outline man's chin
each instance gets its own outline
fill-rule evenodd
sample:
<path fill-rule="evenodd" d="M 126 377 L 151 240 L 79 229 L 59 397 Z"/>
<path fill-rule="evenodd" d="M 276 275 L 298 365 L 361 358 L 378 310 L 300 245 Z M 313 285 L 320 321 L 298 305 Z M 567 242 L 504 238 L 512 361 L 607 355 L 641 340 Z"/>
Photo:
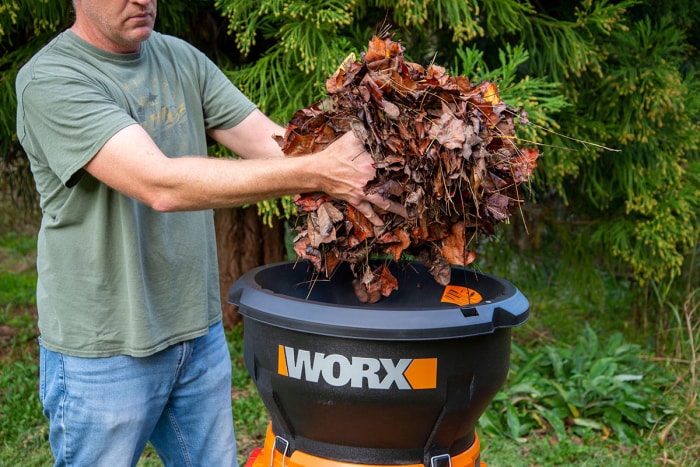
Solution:
<path fill-rule="evenodd" d="M 124 37 L 124 46 L 137 46 L 149 38 L 153 30 L 153 27 L 142 27 L 131 30 L 128 36 Z"/>

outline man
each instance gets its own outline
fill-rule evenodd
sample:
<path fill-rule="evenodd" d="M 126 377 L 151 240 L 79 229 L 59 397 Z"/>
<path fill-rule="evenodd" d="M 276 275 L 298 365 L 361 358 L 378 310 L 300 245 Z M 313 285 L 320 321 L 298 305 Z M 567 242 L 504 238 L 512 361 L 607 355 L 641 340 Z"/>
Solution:
<path fill-rule="evenodd" d="M 285 159 L 272 136 L 285 131 L 255 108 L 205 56 L 184 42 L 153 31 L 157 0 L 74 0 L 75 21 L 71 28 L 57 36 L 23 67 L 17 78 L 18 136 L 30 159 L 44 214 L 38 238 L 37 303 L 40 333 L 40 396 L 51 425 L 49 437 L 56 465 L 108 466 L 135 465 L 149 439 L 167 465 L 236 465 L 236 454 L 231 413 L 229 354 L 222 329 L 212 208 L 238 205 L 298 192 L 321 191 L 352 204 L 379 226 L 372 204 L 401 214 L 401 208 L 377 196 L 365 196 L 363 186 L 375 176 L 371 158 L 352 134 L 344 135 L 322 153 Z M 240 155 L 244 160 L 207 159 L 206 135 Z"/>

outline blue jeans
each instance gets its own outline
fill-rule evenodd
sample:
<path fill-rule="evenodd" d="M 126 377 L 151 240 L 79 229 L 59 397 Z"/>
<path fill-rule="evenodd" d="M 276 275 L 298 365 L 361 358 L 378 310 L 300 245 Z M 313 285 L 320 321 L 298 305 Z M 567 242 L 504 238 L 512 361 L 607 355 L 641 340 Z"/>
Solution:
<path fill-rule="evenodd" d="M 149 439 L 166 466 L 237 466 L 231 399 L 231 363 L 222 323 L 211 326 L 207 335 L 176 345 L 149 357 L 137 358 L 122 355 L 104 358 L 84 358 L 69 356 L 40 347 L 40 397 L 50 424 L 49 438 L 56 466 L 135 466 Z"/>

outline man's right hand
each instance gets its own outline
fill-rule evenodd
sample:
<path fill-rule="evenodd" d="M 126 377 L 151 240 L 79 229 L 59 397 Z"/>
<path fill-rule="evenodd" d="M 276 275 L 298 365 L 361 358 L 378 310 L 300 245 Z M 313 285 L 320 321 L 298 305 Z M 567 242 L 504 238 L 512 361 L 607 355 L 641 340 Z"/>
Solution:
<path fill-rule="evenodd" d="M 407 217 L 407 212 L 403 205 L 377 194 L 366 195 L 365 190 L 367 183 L 374 179 L 376 175 L 373 158 L 365 149 L 361 141 L 350 131 L 340 137 L 323 151 L 318 154 L 322 170 L 319 175 L 325 178 L 323 191 L 333 197 L 347 202 L 353 206 L 375 225 L 380 226 L 384 224 L 381 219 L 372 206 Z"/>

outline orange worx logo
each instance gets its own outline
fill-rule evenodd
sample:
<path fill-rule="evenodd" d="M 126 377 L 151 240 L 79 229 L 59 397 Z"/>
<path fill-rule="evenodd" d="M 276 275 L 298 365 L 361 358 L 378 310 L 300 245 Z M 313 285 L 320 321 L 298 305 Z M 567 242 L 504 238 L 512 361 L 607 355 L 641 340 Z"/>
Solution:
<path fill-rule="evenodd" d="M 319 352 L 312 353 L 307 350 L 298 350 L 288 346 L 278 345 L 278 374 L 308 382 L 317 383 L 322 380 L 330 385 L 339 387 L 349 385 L 354 388 L 384 389 L 388 390 L 394 386 L 398 389 L 406 390 L 435 389 L 437 382 L 437 358 L 401 359 L 397 361 L 388 358 L 348 357 L 338 354 L 326 354 Z"/>

